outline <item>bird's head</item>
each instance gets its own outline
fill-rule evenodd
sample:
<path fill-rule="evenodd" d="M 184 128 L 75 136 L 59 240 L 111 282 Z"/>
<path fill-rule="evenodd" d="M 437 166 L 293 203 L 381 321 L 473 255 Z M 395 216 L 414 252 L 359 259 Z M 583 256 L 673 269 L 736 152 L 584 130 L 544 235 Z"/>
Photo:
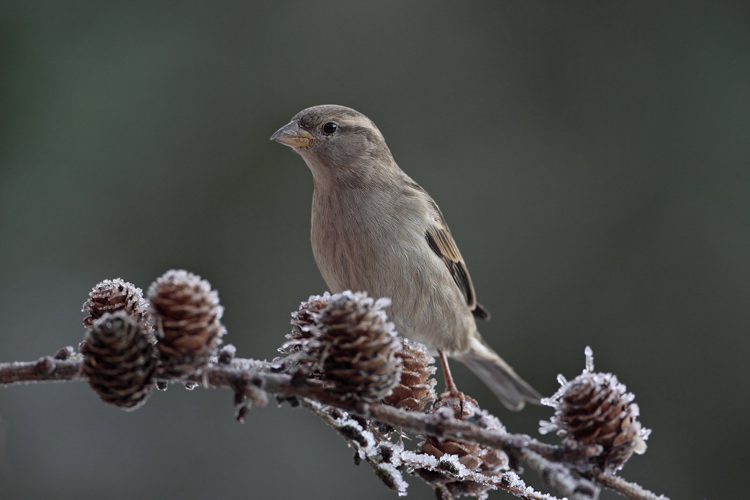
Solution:
<path fill-rule="evenodd" d="M 390 152 L 380 131 L 371 120 L 364 115 L 350 108 L 336 105 L 320 105 L 303 110 L 296 114 L 289 123 L 278 130 L 271 136 L 272 140 L 290 147 L 301 155 L 312 171 L 316 180 L 331 179 L 347 182 L 369 178 L 372 174 L 371 169 L 390 169 L 394 163 Z"/>

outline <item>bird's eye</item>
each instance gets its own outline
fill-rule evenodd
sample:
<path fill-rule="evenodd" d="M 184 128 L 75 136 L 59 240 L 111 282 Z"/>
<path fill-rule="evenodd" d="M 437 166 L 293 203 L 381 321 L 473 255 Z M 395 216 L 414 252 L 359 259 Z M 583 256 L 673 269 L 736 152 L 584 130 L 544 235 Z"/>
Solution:
<path fill-rule="evenodd" d="M 329 122 L 324 125 L 322 129 L 324 133 L 329 135 L 334 133 L 338 128 L 337 124 L 333 122 Z"/>

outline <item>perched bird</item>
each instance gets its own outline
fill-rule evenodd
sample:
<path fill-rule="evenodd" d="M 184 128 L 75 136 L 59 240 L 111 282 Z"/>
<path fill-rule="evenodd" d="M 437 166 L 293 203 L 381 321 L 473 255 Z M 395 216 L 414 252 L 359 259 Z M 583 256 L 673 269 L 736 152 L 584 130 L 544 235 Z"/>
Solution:
<path fill-rule="evenodd" d="M 513 370 L 482 338 L 477 329 L 475 318 L 488 319 L 490 314 L 477 302 L 468 270 L 439 208 L 425 190 L 402 171 L 396 163 L 380 131 L 370 119 L 353 109 L 336 105 L 321 105 L 302 110 L 287 124 L 274 133 L 270 139 L 290 147 L 300 154 L 312 172 L 314 183 L 311 237 L 313 253 L 319 269 L 331 292 L 336 293 L 344 290 L 365 291 L 376 297 L 390 297 L 392 301 L 389 316 L 400 334 L 424 344 L 439 354 L 445 374 L 447 390 L 457 392 L 448 367 L 446 355 L 465 363 L 510 409 L 520 410 L 526 402 L 538 402 L 541 396 Z"/>

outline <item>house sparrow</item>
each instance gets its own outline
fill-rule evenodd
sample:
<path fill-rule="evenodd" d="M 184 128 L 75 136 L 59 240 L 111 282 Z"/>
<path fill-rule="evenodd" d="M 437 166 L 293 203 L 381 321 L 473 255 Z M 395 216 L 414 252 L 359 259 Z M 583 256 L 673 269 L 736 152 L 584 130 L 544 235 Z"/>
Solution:
<path fill-rule="evenodd" d="M 445 374 L 447 390 L 457 392 L 448 368 L 446 355 L 465 363 L 510 409 L 520 410 L 526 402 L 539 403 L 540 395 L 513 370 L 482 338 L 477 329 L 475 318 L 488 319 L 490 314 L 477 302 L 471 279 L 463 259 L 438 207 L 427 192 L 398 167 L 380 131 L 370 119 L 353 109 L 335 105 L 322 105 L 305 109 L 293 117 L 291 122 L 274 133 L 270 139 L 290 147 L 300 154 L 312 172 L 314 183 L 311 238 L 313 253 L 322 276 L 333 294 L 344 290 L 365 291 L 376 297 L 390 297 L 392 301 L 389 316 L 400 334 L 424 344 L 439 354 Z"/>

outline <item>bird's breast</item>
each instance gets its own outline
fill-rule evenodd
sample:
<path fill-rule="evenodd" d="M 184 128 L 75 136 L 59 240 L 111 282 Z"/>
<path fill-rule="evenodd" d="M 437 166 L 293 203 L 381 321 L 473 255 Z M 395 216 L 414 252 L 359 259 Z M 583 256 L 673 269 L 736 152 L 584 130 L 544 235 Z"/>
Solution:
<path fill-rule="evenodd" d="M 445 265 L 432 251 L 426 241 L 426 222 L 419 207 L 411 206 L 408 199 L 390 199 L 387 193 L 364 193 L 354 190 L 331 193 L 316 190 L 313 200 L 311 240 L 314 255 L 319 269 L 331 292 L 335 293 L 345 290 L 366 291 L 373 297 L 389 297 L 393 301 L 388 313 L 399 333 L 437 349 L 458 352 L 463 350 L 470 331 L 475 331 L 474 319 L 464 299 Z"/>
<path fill-rule="evenodd" d="M 413 246 L 413 242 L 405 242 L 412 236 L 404 228 L 405 221 L 382 209 L 381 203 L 367 198 L 361 193 L 347 192 L 332 194 L 315 192 L 311 232 L 311 240 L 315 259 L 324 278 L 333 292 L 347 289 L 365 290 L 373 294 L 382 293 L 392 279 L 392 274 L 397 272 L 401 255 L 400 242 Z"/>

